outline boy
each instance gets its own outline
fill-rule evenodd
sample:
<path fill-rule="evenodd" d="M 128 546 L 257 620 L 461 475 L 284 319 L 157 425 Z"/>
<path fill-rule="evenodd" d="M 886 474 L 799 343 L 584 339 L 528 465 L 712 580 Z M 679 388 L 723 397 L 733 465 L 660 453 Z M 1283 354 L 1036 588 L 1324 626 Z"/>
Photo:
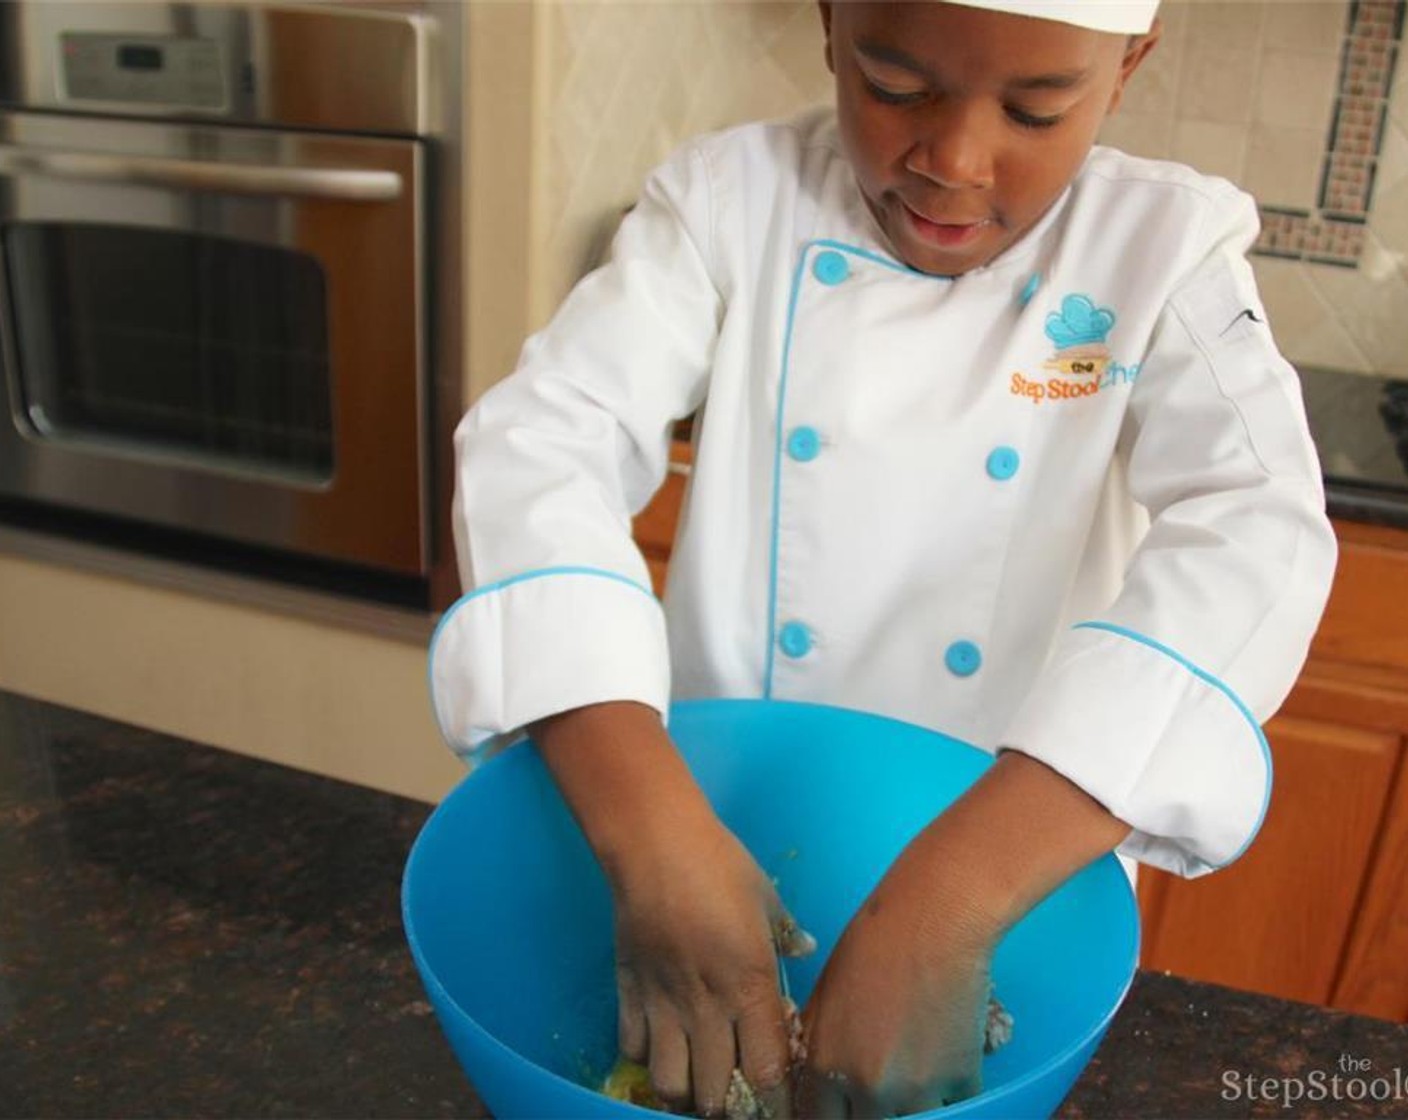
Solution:
<path fill-rule="evenodd" d="M 1294 372 L 1275 349 L 1245 256 L 1258 228 L 1254 201 L 1225 181 L 1093 146 L 1097 129 L 1160 34 L 1152 0 L 821 3 L 837 110 L 732 130 L 690 143 L 655 173 L 615 240 L 612 262 L 580 283 L 549 327 L 527 343 L 518 373 L 484 397 L 459 428 L 455 526 L 466 597 L 444 620 L 431 653 L 437 718 L 461 752 L 493 751 L 528 727 L 606 872 L 615 897 L 621 1052 L 648 1065 L 656 1092 L 673 1106 L 718 1114 L 734 1066 L 786 1108 L 787 1040 L 772 951 L 807 951 L 758 866 L 710 812 L 672 748 L 660 718 L 671 696 L 762 696 L 858 707 L 937 728 L 999 755 L 981 781 L 905 850 L 841 938 L 802 1015 L 808 1053 L 795 1089 L 803 1115 L 899 1115 L 977 1093 L 988 966 L 1000 934 L 1070 874 L 1109 849 L 1191 877 L 1235 860 L 1257 831 L 1270 791 L 1270 757 L 1259 728 L 1290 690 L 1327 595 L 1336 553 Z M 694 470 L 662 614 L 630 535 L 630 519 L 663 480 L 672 421 L 701 408 Z"/>

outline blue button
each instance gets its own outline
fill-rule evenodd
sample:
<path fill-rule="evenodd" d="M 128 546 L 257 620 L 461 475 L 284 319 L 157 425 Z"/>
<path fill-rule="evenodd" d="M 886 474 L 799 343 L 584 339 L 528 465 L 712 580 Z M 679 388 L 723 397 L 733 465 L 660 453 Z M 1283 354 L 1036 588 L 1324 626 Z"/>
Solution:
<path fill-rule="evenodd" d="M 787 440 L 786 446 L 789 456 L 793 459 L 800 462 L 809 462 L 818 456 L 820 448 L 820 437 L 816 430 L 808 426 L 800 426 L 793 429 Z"/>
<path fill-rule="evenodd" d="M 811 650 L 813 642 L 812 636 L 809 630 L 804 624 L 797 622 L 788 622 L 782 626 L 779 635 L 779 644 L 784 654 L 792 658 L 800 658 L 804 656 Z"/>
<path fill-rule="evenodd" d="M 987 472 L 993 480 L 1004 481 L 1011 479 L 1017 472 L 1020 462 L 1020 456 L 1015 449 L 1005 446 L 1000 446 L 992 451 L 988 457 L 986 463 Z"/>
<path fill-rule="evenodd" d="M 816 256 L 813 265 L 814 276 L 825 285 L 837 285 L 847 279 L 850 269 L 848 261 L 841 253 L 827 249 Z"/>
<path fill-rule="evenodd" d="M 981 665 L 982 657 L 978 646 L 971 641 L 961 640 L 950 645 L 945 655 L 946 666 L 955 676 L 968 677 L 975 673 Z"/>
<path fill-rule="evenodd" d="M 1037 291 L 1040 283 L 1039 275 L 1034 273 L 1028 280 L 1019 294 L 1018 299 L 1020 306 L 1025 308 Z"/>

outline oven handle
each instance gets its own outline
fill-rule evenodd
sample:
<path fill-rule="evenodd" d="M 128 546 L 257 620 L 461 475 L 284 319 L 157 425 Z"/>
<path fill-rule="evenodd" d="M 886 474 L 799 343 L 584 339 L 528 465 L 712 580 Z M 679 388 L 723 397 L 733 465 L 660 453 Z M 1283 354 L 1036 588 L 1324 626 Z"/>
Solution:
<path fill-rule="evenodd" d="M 379 202 L 397 199 L 402 191 L 402 176 L 390 170 L 287 168 L 52 150 L 0 145 L 0 174 L 19 175 L 30 174 L 85 181 L 160 187 L 169 189 L 318 198 L 358 202 Z"/>

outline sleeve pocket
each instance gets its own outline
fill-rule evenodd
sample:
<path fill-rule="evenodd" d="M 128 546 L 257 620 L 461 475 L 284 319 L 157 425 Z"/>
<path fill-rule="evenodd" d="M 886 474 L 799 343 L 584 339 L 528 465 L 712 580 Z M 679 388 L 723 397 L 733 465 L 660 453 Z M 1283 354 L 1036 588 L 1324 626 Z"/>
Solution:
<path fill-rule="evenodd" d="M 1254 454 L 1269 474 L 1319 480 L 1319 469 L 1308 430 L 1300 382 L 1295 370 L 1277 348 L 1247 260 L 1220 255 L 1212 259 L 1174 295 L 1171 307 L 1204 361 L 1221 395 L 1236 409 Z"/>

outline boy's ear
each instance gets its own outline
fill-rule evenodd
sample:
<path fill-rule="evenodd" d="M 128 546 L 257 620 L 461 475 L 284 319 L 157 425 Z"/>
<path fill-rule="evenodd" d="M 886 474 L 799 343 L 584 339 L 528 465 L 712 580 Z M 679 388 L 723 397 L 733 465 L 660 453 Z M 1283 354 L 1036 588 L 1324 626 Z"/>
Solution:
<path fill-rule="evenodd" d="M 1142 35 L 1134 36 L 1128 45 L 1120 65 L 1119 74 L 1107 110 L 1107 115 L 1113 114 L 1121 103 L 1126 84 L 1160 39 L 1162 32 L 1162 19 L 1156 16 L 1148 32 Z"/>
<path fill-rule="evenodd" d="M 824 33 L 824 54 L 827 67 L 830 72 L 834 74 L 835 69 L 831 43 L 831 28 L 832 6 L 831 0 L 818 0 L 818 4 Z"/>

